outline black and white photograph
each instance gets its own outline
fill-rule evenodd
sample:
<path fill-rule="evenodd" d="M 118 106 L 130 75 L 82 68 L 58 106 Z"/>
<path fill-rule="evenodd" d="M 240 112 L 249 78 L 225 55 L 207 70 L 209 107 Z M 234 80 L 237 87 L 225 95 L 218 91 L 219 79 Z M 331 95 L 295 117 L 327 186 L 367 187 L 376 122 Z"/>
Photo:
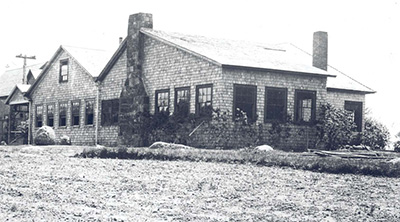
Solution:
<path fill-rule="evenodd" d="M 400 0 L 320 1 L 316 0 L 248 1 L 119 0 L 113 1 L 3 0 L 0 4 L 0 221 L 104 221 L 108 222 L 149 221 L 310 221 L 321 222 L 364 221 L 400 221 L 400 83 Z"/>

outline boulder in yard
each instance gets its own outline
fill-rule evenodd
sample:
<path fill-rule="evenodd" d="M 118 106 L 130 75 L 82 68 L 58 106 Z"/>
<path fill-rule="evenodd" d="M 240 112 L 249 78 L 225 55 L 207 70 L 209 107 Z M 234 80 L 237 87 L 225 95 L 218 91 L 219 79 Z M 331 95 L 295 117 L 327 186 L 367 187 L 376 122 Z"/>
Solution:
<path fill-rule="evenodd" d="M 55 143 L 55 138 L 56 138 L 54 130 L 51 127 L 47 126 L 42 126 L 37 130 L 35 140 L 34 140 L 36 145 L 54 145 Z"/>
<path fill-rule="evenodd" d="M 0 145 L 6 146 L 8 144 L 4 141 L 1 141 Z"/>
<path fill-rule="evenodd" d="M 60 137 L 60 145 L 71 145 L 71 140 L 69 136 L 65 135 L 64 135 Z"/>
<path fill-rule="evenodd" d="M 155 142 L 148 148 L 153 149 L 162 149 L 160 148 L 167 149 L 188 149 L 193 148 L 185 145 L 172 143 L 160 142 Z"/>
<path fill-rule="evenodd" d="M 267 152 L 275 150 L 270 146 L 268 145 L 259 145 L 261 146 L 257 146 L 255 149 L 259 151 L 263 151 Z"/>
<path fill-rule="evenodd" d="M 389 162 L 394 164 L 399 163 L 400 163 L 400 158 L 395 158 L 389 161 Z"/>

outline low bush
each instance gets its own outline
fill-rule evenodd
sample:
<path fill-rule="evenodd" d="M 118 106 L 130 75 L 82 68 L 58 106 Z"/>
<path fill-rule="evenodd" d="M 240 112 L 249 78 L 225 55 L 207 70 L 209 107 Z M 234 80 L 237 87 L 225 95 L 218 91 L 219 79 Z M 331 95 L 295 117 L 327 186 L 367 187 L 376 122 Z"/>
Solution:
<path fill-rule="evenodd" d="M 216 162 L 242 164 L 253 164 L 263 166 L 271 166 L 288 167 L 297 169 L 338 174 L 342 174 L 346 173 L 376 176 L 393 177 L 400 177 L 400 163 L 391 163 L 385 159 L 360 159 L 329 157 L 321 157 L 308 153 L 301 153 L 287 152 L 276 150 L 266 152 L 253 149 L 231 150 L 189 149 L 164 149 L 132 148 L 128 149 L 124 148 L 113 149 L 111 148 L 105 148 L 101 149 L 95 149 L 85 150 L 80 154 L 75 157 L 88 158 L 108 158 L 131 159 L 168 160 Z"/>
<path fill-rule="evenodd" d="M 388 145 L 390 138 L 390 134 L 388 129 L 381 123 L 374 119 L 370 117 L 366 117 L 368 118 L 365 118 L 365 125 L 364 130 L 362 134 L 362 138 L 363 144 L 368 146 L 372 148 L 373 149 L 383 149 Z"/>

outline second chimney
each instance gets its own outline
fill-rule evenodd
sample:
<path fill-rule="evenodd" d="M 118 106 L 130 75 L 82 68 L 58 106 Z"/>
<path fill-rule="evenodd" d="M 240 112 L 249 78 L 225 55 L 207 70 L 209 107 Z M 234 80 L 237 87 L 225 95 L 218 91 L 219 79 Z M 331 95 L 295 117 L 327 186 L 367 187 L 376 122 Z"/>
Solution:
<path fill-rule="evenodd" d="M 328 63 L 328 36 L 327 32 L 319 31 L 318 32 L 314 32 L 313 39 L 313 66 L 324 70 L 327 71 Z"/>

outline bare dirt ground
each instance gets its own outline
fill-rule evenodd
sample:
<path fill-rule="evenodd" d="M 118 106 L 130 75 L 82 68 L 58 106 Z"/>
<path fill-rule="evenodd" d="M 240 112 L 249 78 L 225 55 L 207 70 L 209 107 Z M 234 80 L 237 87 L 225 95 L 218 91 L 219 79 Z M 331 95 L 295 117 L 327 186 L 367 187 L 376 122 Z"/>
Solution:
<path fill-rule="evenodd" d="M 69 157 L 81 151 L 82 147 L 51 146 L 47 147 L 0 147 L 0 221 L 400 221 L 400 179 L 352 175 L 336 175 L 273 167 L 216 163 L 170 161 L 99 159 L 81 159 Z"/>

